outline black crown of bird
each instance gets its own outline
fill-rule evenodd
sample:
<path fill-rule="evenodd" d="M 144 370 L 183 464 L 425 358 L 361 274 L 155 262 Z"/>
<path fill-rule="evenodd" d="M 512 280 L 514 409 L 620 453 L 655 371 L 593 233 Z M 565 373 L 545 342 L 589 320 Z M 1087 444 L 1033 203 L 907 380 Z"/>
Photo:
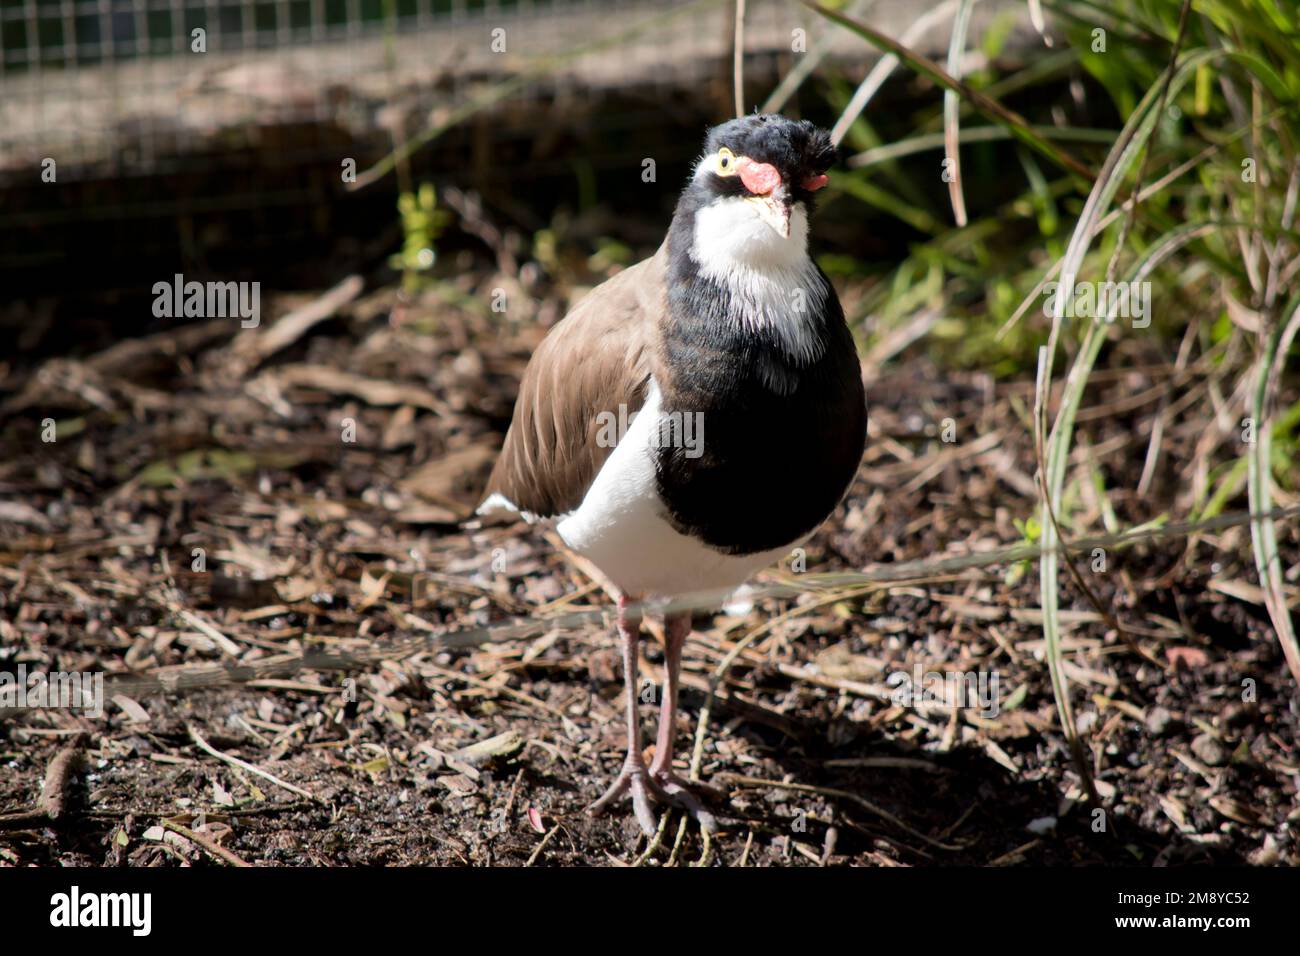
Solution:
<path fill-rule="evenodd" d="M 478 512 L 551 523 L 568 551 L 616 599 L 626 688 L 627 754 L 615 781 L 591 809 L 601 812 L 628 795 L 640 827 L 650 834 L 658 827 L 652 803 L 677 804 L 710 830 L 716 818 L 673 766 L 681 656 L 693 623 L 689 612 L 664 614 L 665 673 L 653 759 L 643 757 L 636 689 L 641 623 L 632 606 L 688 592 L 733 589 L 801 544 L 834 510 L 858 470 L 866 438 L 866 410 L 859 360 L 834 289 L 808 253 L 808 220 L 836 153 L 828 134 L 809 122 L 757 114 L 729 121 L 709 131 L 663 244 L 653 256 L 611 277 L 583 298 L 545 337 L 525 370 L 511 424 Z M 661 424 L 688 414 L 703 425 L 691 448 L 659 440 Z M 600 413 L 625 409 L 637 413 L 616 443 L 598 440 Z"/>

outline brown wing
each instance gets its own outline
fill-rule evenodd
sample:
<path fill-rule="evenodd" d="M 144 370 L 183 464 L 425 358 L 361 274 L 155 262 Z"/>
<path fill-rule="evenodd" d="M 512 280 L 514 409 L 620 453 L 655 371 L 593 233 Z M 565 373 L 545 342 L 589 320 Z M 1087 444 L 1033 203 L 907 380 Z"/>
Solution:
<path fill-rule="evenodd" d="M 504 446 L 489 479 L 484 498 L 499 494 L 520 510 L 543 518 L 575 510 L 612 449 L 596 442 L 602 427 L 601 411 L 618 417 L 623 404 L 629 417 L 643 405 L 652 369 L 654 337 L 666 303 L 665 282 L 666 243 L 653 257 L 627 269 L 594 289 L 545 337 L 526 368 Z"/>

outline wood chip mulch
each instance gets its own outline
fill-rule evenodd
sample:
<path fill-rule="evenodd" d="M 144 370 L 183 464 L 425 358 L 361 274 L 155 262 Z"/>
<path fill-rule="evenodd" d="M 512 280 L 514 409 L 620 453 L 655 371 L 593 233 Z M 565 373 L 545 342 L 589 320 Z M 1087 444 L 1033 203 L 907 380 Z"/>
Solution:
<path fill-rule="evenodd" d="M 629 813 L 594 819 L 585 812 L 621 761 L 620 676 L 614 636 L 599 624 L 464 650 L 434 650 L 349 671 L 314 671 L 188 692 L 114 697 L 100 719 L 58 708 L 0 717 L 0 865 L 682 864 L 739 865 L 1300 864 L 1300 706 L 1257 587 L 1248 530 L 1238 527 L 1193 538 L 1164 539 L 1080 561 L 1081 570 L 1142 653 L 1118 636 L 1063 573 L 1063 620 L 1074 707 L 1103 808 L 1089 808 L 1060 730 L 1043 655 L 1036 566 L 989 567 L 886 588 L 843 586 L 701 615 L 686 654 L 680 766 L 685 769 L 712 675 L 737 642 L 753 637 L 717 685 L 698 766 L 727 828 L 707 845 L 674 815 L 650 854 Z M 0 670 L 125 672 L 249 663 L 312 649 L 356 653 L 402 637 L 605 606 L 599 590 L 552 548 L 544 528 L 462 528 L 505 430 L 518 377 L 541 332 L 538 322 L 458 310 L 434 293 L 396 309 L 394 290 L 356 285 L 278 334 L 218 319 L 132 337 L 77 357 L 49 354 L 0 366 Z M 915 349 L 869 370 L 870 448 L 847 500 L 801 554 L 760 580 L 957 554 L 1018 542 L 1035 507 L 1031 381 L 939 370 Z M 1187 515 L 1197 477 L 1240 456 L 1231 429 L 1219 433 L 1207 400 L 1169 407 L 1154 482 L 1137 494 L 1152 423 L 1175 372 L 1153 344 L 1123 339 L 1110 350 L 1089 388 L 1065 517 L 1074 536 Z M 890 674 L 915 671 L 996 674 L 999 706 L 991 712 L 896 702 Z M 1290 521 L 1278 527 L 1294 607 L 1300 542 Z M 659 645 L 647 641 L 642 676 L 661 678 Z M 303 297 L 274 303 L 277 317 L 313 303 Z M 1296 402 L 1296 382 L 1286 382 L 1279 405 Z M 55 420 L 57 441 L 41 441 L 45 420 Z M 1206 385 L 1193 374 L 1174 394 Z"/>

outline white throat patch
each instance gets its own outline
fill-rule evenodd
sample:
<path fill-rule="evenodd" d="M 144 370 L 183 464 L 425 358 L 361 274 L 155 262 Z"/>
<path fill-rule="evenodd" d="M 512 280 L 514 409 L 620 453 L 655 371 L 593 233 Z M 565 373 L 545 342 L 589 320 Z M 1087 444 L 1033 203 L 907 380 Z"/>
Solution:
<path fill-rule="evenodd" d="M 722 284 L 739 303 L 743 322 L 752 328 L 773 331 L 785 353 L 800 364 L 810 364 L 821 357 L 823 349 L 814 319 L 824 305 L 825 291 L 807 251 L 808 219 L 804 203 L 796 203 L 790 217 L 790 238 L 783 238 L 761 219 L 751 203 L 740 197 L 727 197 L 696 210 L 693 243 L 690 254 L 702 273 Z"/>

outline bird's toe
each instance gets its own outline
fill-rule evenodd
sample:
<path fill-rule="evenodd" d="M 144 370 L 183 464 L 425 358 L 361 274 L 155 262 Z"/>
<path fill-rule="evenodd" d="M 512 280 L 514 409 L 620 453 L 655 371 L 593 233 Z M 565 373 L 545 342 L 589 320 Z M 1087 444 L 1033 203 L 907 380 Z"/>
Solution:
<path fill-rule="evenodd" d="M 597 814 L 605 813 L 625 795 L 630 793 L 635 816 L 642 830 L 649 836 L 653 836 L 658 830 L 658 819 L 652 808 L 652 802 L 668 798 L 643 765 L 628 760 L 618 776 L 601 797 L 590 806 L 590 812 Z"/>
<path fill-rule="evenodd" d="M 665 799 L 683 810 L 696 820 L 702 829 L 715 833 L 718 828 L 716 819 L 703 805 L 690 784 L 670 769 L 665 768 L 651 772 L 651 778 Z"/>

